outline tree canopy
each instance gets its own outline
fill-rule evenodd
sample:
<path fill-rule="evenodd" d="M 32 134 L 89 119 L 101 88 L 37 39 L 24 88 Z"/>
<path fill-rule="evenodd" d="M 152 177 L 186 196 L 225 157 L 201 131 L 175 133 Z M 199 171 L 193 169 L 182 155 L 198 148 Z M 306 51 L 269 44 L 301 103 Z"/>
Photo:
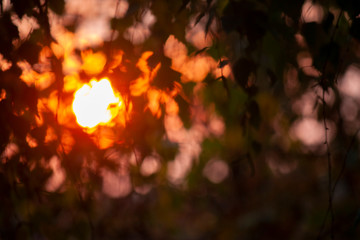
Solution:
<path fill-rule="evenodd" d="M 0 239 L 332 239 L 359 239 L 359 174 L 360 40 L 360 2 L 353 0 L 142 0 L 12 0 L 0 2 L 0 36 Z"/>

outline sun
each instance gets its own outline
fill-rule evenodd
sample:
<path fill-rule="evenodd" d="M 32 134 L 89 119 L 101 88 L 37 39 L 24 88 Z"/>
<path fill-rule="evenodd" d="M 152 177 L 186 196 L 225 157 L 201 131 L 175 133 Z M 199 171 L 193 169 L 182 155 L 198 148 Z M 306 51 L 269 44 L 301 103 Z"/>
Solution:
<path fill-rule="evenodd" d="M 113 119 L 117 116 L 123 104 L 121 96 L 119 93 L 115 93 L 112 87 L 110 82 L 108 78 L 104 78 L 100 80 L 93 79 L 87 84 L 85 84 L 74 93 L 74 98 L 72 106 L 73 111 L 76 117 L 76 121 L 81 127 L 88 128 L 93 128 L 99 125 L 109 125 Z"/>

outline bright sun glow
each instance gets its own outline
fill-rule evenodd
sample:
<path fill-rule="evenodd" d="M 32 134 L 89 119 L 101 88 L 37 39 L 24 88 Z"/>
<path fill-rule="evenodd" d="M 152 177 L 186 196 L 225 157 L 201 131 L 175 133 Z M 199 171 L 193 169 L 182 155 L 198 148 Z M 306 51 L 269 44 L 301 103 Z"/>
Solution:
<path fill-rule="evenodd" d="M 78 124 L 83 127 L 92 128 L 98 125 L 106 125 L 114 118 L 115 118 L 119 111 L 119 109 L 122 103 L 120 95 L 116 96 L 108 79 L 104 78 L 99 81 L 91 80 L 89 84 L 85 84 L 79 89 L 75 92 L 74 99 L 72 107 L 76 117 Z"/>

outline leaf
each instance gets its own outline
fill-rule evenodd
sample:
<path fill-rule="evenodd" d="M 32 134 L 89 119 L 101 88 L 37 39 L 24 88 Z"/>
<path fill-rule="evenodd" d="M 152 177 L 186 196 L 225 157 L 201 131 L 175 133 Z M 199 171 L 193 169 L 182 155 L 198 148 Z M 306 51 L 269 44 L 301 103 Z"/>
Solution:
<path fill-rule="evenodd" d="M 7 126 L 8 125 L 2 125 L 0 128 L 0 152 L 3 153 L 3 152 L 5 149 L 5 148 L 9 142 L 10 135 L 11 133 Z"/>
<path fill-rule="evenodd" d="M 336 0 L 336 4 L 343 10 L 347 12 L 352 20 L 355 20 L 356 18 L 360 13 L 360 2 L 357 0 Z"/>
<path fill-rule="evenodd" d="M 183 98 L 184 98 L 187 102 L 189 97 L 193 96 L 194 86 L 195 88 L 196 84 L 195 82 L 187 82 L 182 84 L 182 89 L 183 91 L 179 94 L 184 94 Z"/>
<path fill-rule="evenodd" d="M 259 106 L 257 102 L 253 100 L 253 102 L 252 100 L 248 106 L 247 111 L 248 112 L 250 117 L 249 120 L 250 124 L 255 127 L 258 128 L 259 128 L 261 121 L 261 117 L 260 110 Z"/>
<path fill-rule="evenodd" d="M 351 228 L 350 229 L 351 232 L 355 232 L 355 231 L 360 223 L 360 209 L 357 210 L 359 211 L 357 211 L 355 219 L 353 224 Z"/>
<path fill-rule="evenodd" d="M 170 161 L 175 159 L 175 157 L 179 151 L 179 144 L 177 143 L 172 142 L 166 139 L 161 140 L 156 146 L 156 152 L 166 161 Z"/>
<path fill-rule="evenodd" d="M 130 17 L 125 17 L 120 19 L 118 18 L 112 18 L 110 21 L 110 23 L 111 29 L 116 30 L 120 31 L 118 32 L 123 32 L 129 27 L 133 24 L 133 19 Z"/>
<path fill-rule="evenodd" d="M 209 17 L 206 23 L 205 28 L 205 35 L 206 37 L 210 29 L 212 23 L 214 19 L 215 15 L 216 14 L 214 9 L 211 9 L 210 13 L 209 11 Z"/>
<path fill-rule="evenodd" d="M 22 99 L 27 106 L 28 106 L 30 111 L 35 114 L 39 113 L 38 112 L 37 107 L 38 96 L 38 93 L 35 87 L 34 86 L 30 87 L 25 86 L 23 94 Z"/>
<path fill-rule="evenodd" d="M 26 0 L 12 0 L 10 1 L 16 14 L 17 14 L 20 19 L 25 15 L 25 14 L 30 16 L 32 13 L 35 6 L 34 1 Z M 57 0 L 53 0 L 55 1 Z"/>
<path fill-rule="evenodd" d="M 156 17 L 157 20 L 152 28 L 152 39 L 146 42 L 151 44 L 150 50 L 162 49 L 163 45 L 170 35 L 174 35 L 179 41 L 185 42 L 185 30 L 189 23 L 190 15 L 190 11 L 179 11 L 181 1 L 154 1 L 151 5 L 151 10 Z"/>
<path fill-rule="evenodd" d="M 45 139 L 47 128 L 44 124 L 43 126 L 33 128 L 30 132 L 31 136 L 35 138 L 36 139 L 38 143 L 43 143 Z"/>
<path fill-rule="evenodd" d="M 131 17 L 135 15 L 136 15 L 136 14 L 139 10 L 141 7 L 141 5 L 137 2 L 130 2 L 129 6 L 125 15 L 125 18 L 131 16 Z"/>
<path fill-rule="evenodd" d="M 149 57 L 148 62 L 149 67 L 153 69 L 159 62 L 160 61 L 161 62 L 161 66 L 157 73 L 157 74 L 153 80 L 153 85 L 161 89 L 165 89 L 172 90 L 174 87 L 174 83 L 175 81 L 179 82 L 180 80 L 181 74 L 171 68 L 171 60 L 160 53 L 156 53 Z"/>
<path fill-rule="evenodd" d="M 25 118 L 12 115 L 9 119 L 9 125 L 10 125 L 15 136 L 19 139 L 25 141 L 25 138 L 27 134 L 30 130 L 30 124 Z"/>
<path fill-rule="evenodd" d="M 182 2 L 181 6 L 178 11 L 178 13 L 179 13 L 185 9 L 186 7 L 190 2 L 190 0 L 182 0 Z"/>
<path fill-rule="evenodd" d="M 249 153 L 247 155 L 246 153 L 246 158 L 247 158 L 250 169 L 250 175 L 251 177 L 255 176 L 256 170 L 255 166 L 254 161 Z"/>
<path fill-rule="evenodd" d="M 322 23 L 323 28 L 326 33 L 330 33 L 331 28 L 333 25 L 334 19 L 334 15 L 330 12 L 329 11 L 326 17 Z"/>
<path fill-rule="evenodd" d="M 253 140 L 251 143 L 251 145 L 255 153 L 257 153 L 261 152 L 262 148 L 261 144 L 257 141 Z"/>
<path fill-rule="evenodd" d="M 248 87 L 248 79 L 250 75 L 250 74 L 255 72 L 257 67 L 255 63 L 251 60 L 247 58 L 239 58 L 235 63 L 233 67 L 233 72 L 237 83 L 244 88 Z"/>
<path fill-rule="evenodd" d="M 10 111 L 10 102 L 8 101 L 3 100 L 1 101 L 0 102 L 0 146 L 0 152 L 1 154 L 4 150 L 9 141 L 10 135 L 11 134 L 10 129 L 8 124 L 9 118 L 12 115 Z"/>
<path fill-rule="evenodd" d="M 41 47 L 37 44 L 28 40 L 29 41 L 25 41 L 16 51 L 18 55 L 21 60 L 25 60 L 32 65 L 38 62 L 38 57 L 41 50 Z"/>
<path fill-rule="evenodd" d="M 274 86 L 274 85 L 277 81 L 278 79 L 276 75 L 272 70 L 268 69 L 267 68 L 266 72 L 269 78 L 270 82 L 270 86 Z"/>
<path fill-rule="evenodd" d="M 49 8 L 57 14 L 60 15 L 62 15 L 64 11 L 65 7 L 65 1 L 63 0 L 48 0 Z"/>
<path fill-rule="evenodd" d="M 324 71 L 322 74 L 328 79 L 332 81 L 333 83 L 335 75 L 338 68 L 339 63 L 340 65 L 340 47 L 337 43 L 333 42 L 331 42 L 320 47 L 319 52 L 314 58 L 314 64 L 313 62 L 314 67 L 320 71 Z"/>
<path fill-rule="evenodd" d="M 159 63 L 163 60 L 164 56 L 164 55 L 158 52 L 156 52 L 150 56 L 147 60 L 147 64 L 152 71 L 157 65 Z"/>
<path fill-rule="evenodd" d="M 188 102 L 182 97 L 178 95 L 178 96 L 175 97 L 175 101 L 176 101 L 179 107 L 179 116 L 181 119 L 183 123 L 185 128 L 190 128 L 191 126 L 191 117 L 190 106 L 189 102 Z"/>
<path fill-rule="evenodd" d="M 209 48 L 210 47 L 205 47 L 201 49 L 196 51 L 196 52 L 193 53 L 194 57 L 195 56 L 207 51 Z"/>
<path fill-rule="evenodd" d="M 10 13 L 8 12 L 4 12 L 6 13 L 3 13 L 0 19 L 0 53 L 4 55 L 4 57 L 10 59 L 13 47 L 12 42 L 15 39 L 19 38 L 19 34 L 17 26 L 12 22 Z"/>
<path fill-rule="evenodd" d="M 309 23 L 305 23 L 302 27 L 301 31 L 312 54 L 316 56 L 320 48 L 327 40 L 328 39 L 325 32 L 324 33 L 323 27 L 319 24 L 315 22 L 311 22 Z"/>
<path fill-rule="evenodd" d="M 259 40 L 264 36 L 267 30 L 268 20 L 268 16 L 266 12 L 257 6 L 255 2 L 247 0 L 242 1 L 230 1 L 229 3 L 225 8 L 221 20 L 223 28 L 226 32 L 237 31 L 240 35 L 244 35 L 248 38 L 250 48 L 254 48 Z"/>
<path fill-rule="evenodd" d="M 227 65 L 228 65 L 230 61 L 228 60 L 220 60 L 218 67 L 218 68 L 222 68 Z"/>
<path fill-rule="evenodd" d="M 169 67 L 161 67 L 158 72 L 156 76 L 153 81 L 153 85 L 156 86 L 161 89 L 165 89 L 172 90 L 174 87 L 174 83 L 175 81 L 179 82 L 180 80 L 181 75 L 179 72 L 175 71 Z"/>
<path fill-rule="evenodd" d="M 6 176 L 6 173 L 2 172 L 0 172 L 0 192 L 1 196 L 8 196 L 10 194 L 11 190 L 11 185 L 8 180 Z"/>
<path fill-rule="evenodd" d="M 219 80 L 220 78 L 226 91 L 227 95 L 229 98 L 231 97 L 230 92 L 227 81 L 226 77 L 222 76 L 218 78 Z"/>
<path fill-rule="evenodd" d="M 300 20 L 301 13 L 301 9 L 303 5 L 304 1 L 305 0 L 295 0 L 291 1 L 285 0 L 276 0 L 273 4 L 279 9 L 280 9 L 289 17 L 295 22 L 298 22 L 299 18 Z"/>
<path fill-rule="evenodd" d="M 205 12 L 203 12 L 199 14 L 195 21 L 195 25 L 197 25 L 205 15 Z"/>
<path fill-rule="evenodd" d="M 360 18 L 355 18 L 357 19 L 354 19 L 351 25 L 349 32 L 352 37 L 359 41 L 360 41 Z"/>

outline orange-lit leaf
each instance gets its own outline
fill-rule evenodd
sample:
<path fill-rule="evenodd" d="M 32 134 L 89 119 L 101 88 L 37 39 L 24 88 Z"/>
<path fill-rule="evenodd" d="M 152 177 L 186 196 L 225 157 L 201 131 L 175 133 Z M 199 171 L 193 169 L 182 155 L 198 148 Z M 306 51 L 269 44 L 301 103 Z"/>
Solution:
<path fill-rule="evenodd" d="M 93 53 L 92 50 L 87 50 L 89 51 L 83 51 L 81 55 L 83 63 L 82 68 L 86 74 L 91 75 L 99 74 L 103 69 L 106 63 L 106 56 L 101 52 Z"/>

